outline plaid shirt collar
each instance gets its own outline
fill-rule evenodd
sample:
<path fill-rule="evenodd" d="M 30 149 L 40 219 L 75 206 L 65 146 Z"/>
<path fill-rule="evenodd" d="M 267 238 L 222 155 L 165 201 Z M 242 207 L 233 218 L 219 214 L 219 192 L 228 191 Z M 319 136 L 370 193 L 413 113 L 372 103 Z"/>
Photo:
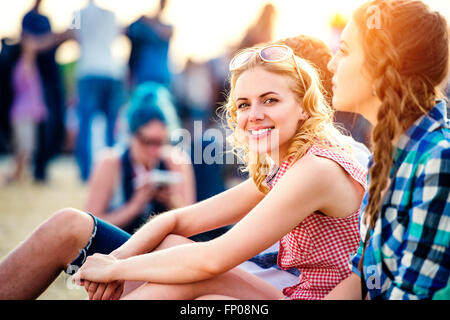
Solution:
<path fill-rule="evenodd" d="M 449 121 L 447 118 L 447 107 L 445 101 L 438 101 L 434 108 L 431 109 L 427 115 L 421 117 L 404 133 L 400 137 L 398 141 L 395 146 L 397 150 L 395 155 L 394 160 L 396 164 L 402 162 L 402 156 L 406 153 L 415 148 L 417 143 L 422 140 L 425 135 L 434 131 L 442 127 L 445 127 L 449 125 Z"/>

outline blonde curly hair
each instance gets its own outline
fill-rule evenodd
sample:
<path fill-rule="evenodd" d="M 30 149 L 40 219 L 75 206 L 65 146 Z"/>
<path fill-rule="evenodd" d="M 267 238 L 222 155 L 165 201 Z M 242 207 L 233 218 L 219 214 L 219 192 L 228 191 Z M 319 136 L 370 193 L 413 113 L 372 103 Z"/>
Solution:
<path fill-rule="evenodd" d="M 249 173 L 259 190 L 265 194 L 270 190 L 264 182 L 271 167 L 271 160 L 267 154 L 259 154 L 250 150 L 248 143 L 240 137 L 237 128 L 237 106 L 234 99 L 237 79 L 247 70 L 260 67 L 269 72 L 290 78 L 290 88 L 309 117 L 299 124 L 297 132 L 293 137 L 287 153 L 281 161 L 288 159 L 291 164 L 302 158 L 313 144 L 328 148 L 336 148 L 352 152 L 347 137 L 333 125 L 333 111 L 322 94 L 321 82 L 318 73 L 307 61 L 296 56 L 280 62 L 265 62 L 256 54 L 244 65 L 230 73 L 230 88 L 227 100 L 223 107 L 226 121 L 232 133 L 229 139 L 233 147 L 232 151 L 243 161 L 244 165 L 241 171 Z M 254 47 L 246 50 L 258 50 L 262 47 Z M 303 80 L 298 76 L 297 65 Z"/>

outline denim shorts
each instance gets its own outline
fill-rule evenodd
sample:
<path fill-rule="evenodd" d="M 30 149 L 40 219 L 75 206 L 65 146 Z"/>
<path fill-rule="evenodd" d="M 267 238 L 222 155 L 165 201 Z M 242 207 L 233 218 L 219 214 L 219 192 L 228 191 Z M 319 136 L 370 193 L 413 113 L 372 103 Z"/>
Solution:
<path fill-rule="evenodd" d="M 87 244 L 80 252 L 76 259 L 71 263 L 70 263 L 65 271 L 67 274 L 72 275 L 83 265 L 87 257 L 95 253 L 108 254 L 119 247 L 127 241 L 131 236 L 130 234 L 115 226 L 100 219 L 89 213 L 88 214 L 94 219 L 94 226 L 92 234 Z"/>

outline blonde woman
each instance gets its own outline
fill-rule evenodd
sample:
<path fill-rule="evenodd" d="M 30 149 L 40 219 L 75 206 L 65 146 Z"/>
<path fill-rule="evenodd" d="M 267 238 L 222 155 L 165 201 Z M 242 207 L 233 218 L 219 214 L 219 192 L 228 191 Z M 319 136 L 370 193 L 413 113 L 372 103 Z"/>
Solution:
<path fill-rule="evenodd" d="M 289 47 L 282 45 L 272 45 L 262 48 L 250 48 L 239 53 L 230 63 L 231 89 L 225 109 L 236 150 L 245 160 L 250 179 L 220 194 L 199 203 L 159 215 L 146 224 L 127 241 L 108 255 L 96 254 L 89 256 L 73 278 L 83 283 L 92 299 L 107 299 L 121 297 L 127 299 L 184 299 L 207 298 L 268 299 L 320 299 L 349 275 L 348 258 L 357 248 L 359 239 L 358 226 L 358 211 L 365 189 L 365 171 L 346 148 L 346 138 L 333 127 L 333 113 L 321 94 L 318 77 L 314 69 L 303 60 L 295 56 Z M 285 269 L 295 267 L 302 272 L 298 284 L 280 290 L 258 278 L 236 267 L 280 240 L 279 267 Z M 229 224 L 236 224 L 226 234 L 207 242 L 193 244 L 187 237 Z M 86 214 L 68 209 L 61 214 L 71 216 L 73 221 L 90 218 Z M 136 281 L 144 283 L 134 290 L 129 284 Z M 99 219 L 96 224 L 102 228 L 105 224 Z M 0 279 L 4 274 L 0 265 Z"/>

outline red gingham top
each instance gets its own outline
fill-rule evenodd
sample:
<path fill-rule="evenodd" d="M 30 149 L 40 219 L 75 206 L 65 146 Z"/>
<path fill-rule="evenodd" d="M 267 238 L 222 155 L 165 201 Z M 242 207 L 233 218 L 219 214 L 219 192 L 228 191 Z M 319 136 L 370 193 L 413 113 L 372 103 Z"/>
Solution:
<path fill-rule="evenodd" d="M 310 215 L 289 233 L 280 240 L 278 258 L 278 266 L 284 270 L 292 268 L 296 268 L 301 272 L 298 284 L 283 289 L 283 293 L 288 299 L 303 300 L 316 300 L 324 298 L 334 287 L 351 274 L 351 270 L 349 266 L 350 257 L 355 253 L 359 245 L 360 238 L 358 226 L 359 210 L 345 218 L 338 218 L 327 216 L 316 211 Z M 344 153 L 316 146 L 312 146 L 307 153 L 333 160 L 337 163 L 356 181 L 366 188 L 366 178 L 367 170 L 360 165 L 356 160 Z M 271 190 L 289 168 L 287 159 L 277 172 L 269 175 L 266 181 Z"/>

